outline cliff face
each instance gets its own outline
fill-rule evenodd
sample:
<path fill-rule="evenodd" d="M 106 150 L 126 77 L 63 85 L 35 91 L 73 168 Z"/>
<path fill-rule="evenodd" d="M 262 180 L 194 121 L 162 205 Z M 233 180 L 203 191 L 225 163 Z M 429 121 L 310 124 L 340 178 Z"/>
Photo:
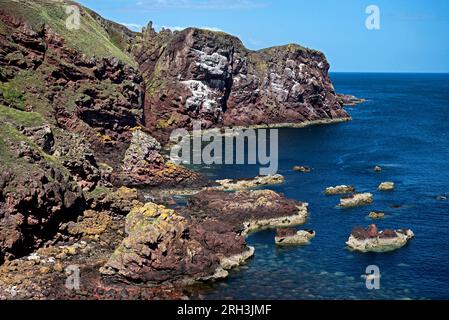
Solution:
<path fill-rule="evenodd" d="M 247 50 L 238 38 L 222 33 L 191 28 L 178 32 L 167 30 L 156 33 L 150 24 L 144 31 L 132 51 L 146 82 L 145 123 L 150 129 L 165 130 L 177 127 L 190 127 L 193 120 L 200 120 L 205 128 L 216 126 L 251 125 L 289 123 L 295 123 L 314 120 L 345 118 L 349 115 L 343 110 L 328 75 L 329 64 L 322 53 L 295 45 L 276 47 L 255 51 Z"/>

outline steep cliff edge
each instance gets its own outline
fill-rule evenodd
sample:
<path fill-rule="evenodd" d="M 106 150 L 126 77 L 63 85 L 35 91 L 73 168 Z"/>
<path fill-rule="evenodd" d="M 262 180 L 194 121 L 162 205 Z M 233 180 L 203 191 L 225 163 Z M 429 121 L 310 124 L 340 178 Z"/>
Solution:
<path fill-rule="evenodd" d="M 173 32 L 164 29 L 157 34 L 150 23 L 137 38 L 132 51 L 146 82 L 146 94 L 144 115 L 146 126 L 154 130 L 167 130 L 177 127 L 190 127 L 194 120 L 200 120 L 204 128 L 219 126 L 252 125 L 299 123 L 307 121 L 341 119 L 348 118 L 328 76 L 329 65 L 324 55 L 320 52 L 292 44 L 255 51 L 247 50 L 239 39 L 224 33 L 192 28 Z"/>

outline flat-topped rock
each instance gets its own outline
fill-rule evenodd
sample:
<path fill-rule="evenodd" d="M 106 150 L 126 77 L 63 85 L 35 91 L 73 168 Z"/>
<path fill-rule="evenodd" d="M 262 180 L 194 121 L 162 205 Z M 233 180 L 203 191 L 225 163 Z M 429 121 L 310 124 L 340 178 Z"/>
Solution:
<path fill-rule="evenodd" d="M 298 231 L 294 228 L 277 228 L 276 231 L 275 241 L 276 245 L 280 246 L 301 245 L 308 245 L 311 239 L 315 237 L 316 232 L 311 230 L 300 230 Z"/>
<path fill-rule="evenodd" d="M 330 187 L 326 188 L 325 193 L 327 195 L 336 195 L 352 193 L 356 191 L 355 188 L 355 187 L 347 185 L 338 185 L 340 186 Z"/>
<path fill-rule="evenodd" d="M 354 207 L 371 204 L 373 201 L 373 197 L 371 193 L 358 193 L 360 194 L 355 194 L 345 197 L 340 198 L 340 202 L 339 206 L 345 208 Z"/>
<path fill-rule="evenodd" d="M 392 182 L 383 182 L 378 186 L 378 190 L 383 191 L 389 191 L 394 190 L 395 186 L 396 185 Z"/>
<path fill-rule="evenodd" d="M 414 237 L 414 233 L 409 229 L 387 230 L 378 231 L 377 226 L 373 224 L 368 227 L 369 228 L 357 227 L 353 229 L 349 238 L 346 243 L 350 249 L 362 252 L 384 252 L 396 250 L 404 246 L 408 241 Z"/>
<path fill-rule="evenodd" d="M 285 180 L 283 176 L 279 174 L 274 175 L 260 176 L 250 179 L 225 179 L 216 181 L 220 186 L 212 187 L 213 189 L 222 190 L 232 191 L 237 190 L 241 190 L 255 188 L 263 186 L 280 184 L 284 183 Z"/>
<path fill-rule="evenodd" d="M 218 219 L 234 226 L 235 230 L 245 235 L 251 232 L 274 227 L 288 227 L 300 225 L 305 223 L 308 213 L 308 204 L 287 198 L 283 195 L 270 190 L 244 190 L 233 193 L 215 190 L 205 190 L 193 196 L 189 199 L 189 205 L 182 209 L 184 215 L 200 221 L 209 218 Z"/>

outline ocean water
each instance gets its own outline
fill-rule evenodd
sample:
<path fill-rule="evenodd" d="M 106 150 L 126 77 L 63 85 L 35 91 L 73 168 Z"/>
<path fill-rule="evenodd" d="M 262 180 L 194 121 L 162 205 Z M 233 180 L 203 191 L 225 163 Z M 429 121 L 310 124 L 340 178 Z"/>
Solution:
<path fill-rule="evenodd" d="M 200 292 L 204 299 L 449 299 L 449 201 L 438 200 L 436 196 L 449 194 L 449 74 L 345 74 L 331 74 L 336 91 L 367 99 L 366 103 L 347 109 L 353 118 L 351 122 L 297 129 L 279 129 L 279 173 L 286 177 L 285 184 L 270 188 L 292 198 L 309 203 L 310 215 L 306 224 L 297 228 L 314 229 L 317 234 L 308 247 L 277 248 L 274 244 L 274 230 L 266 230 L 248 236 L 248 243 L 256 248 L 255 256 L 245 265 L 231 272 L 230 277 L 226 280 L 206 285 Z M 387 253 L 359 253 L 350 251 L 344 246 L 353 226 L 366 226 L 373 222 L 367 216 L 371 210 L 386 211 L 386 219 L 376 221 L 379 228 L 412 228 L 416 237 L 406 246 L 396 251 Z M 341 184 L 354 185 L 359 192 L 373 192 L 374 204 L 352 209 L 338 209 L 339 196 L 329 197 L 323 194 L 324 188 Z M 238 178 L 255 176 L 259 173 L 256 166 L 223 165 L 203 168 L 211 178 Z M 363 276 L 368 265 L 378 265 L 381 274 L 379 290 L 367 290 Z M 396 189 L 391 192 L 379 192 L 376 187 L 383 181 L 395 181 Z M 291 170 L 294 165 L 305 165 L 313 167 L 312 173 L 298 173 Z M 382 165 L 383 171 L 377 174 L 372 170 L 375 165 Z"/>

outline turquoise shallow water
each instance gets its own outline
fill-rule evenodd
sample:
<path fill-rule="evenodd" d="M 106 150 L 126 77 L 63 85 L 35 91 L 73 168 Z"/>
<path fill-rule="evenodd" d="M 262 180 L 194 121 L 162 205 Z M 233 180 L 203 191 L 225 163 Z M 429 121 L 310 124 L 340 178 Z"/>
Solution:
<path fill-rule="evenodd" d="M 353 118 L 352 122 L 298 129 L 280 129 L 279 134 L 279 173 L 285 176 L 287 183 L 271 188 L 293 198 L 310 203 L 310 218 L 304 228 L 316 230 L 317 234 L 310 246 L 279 249 L 273 243 L 274 231 L 268 230 L 251 235 L 247 241 L 256 248 L 256 255 L 245 266 L 233 271 L 227 280 L 210 285 L 202 293 L 205 299 L 405 299 L 449 299 L 449 201 L 436 200 L 437 195 L 449 195 L 449 74 L 331 74 L 337 91 L 365 98 L 368 102 L 348 110 Z M 372 209 L 386 211 L 387 218 L 376 222 L 380 228 L 411 228 L 417 237 L 405 247 L 395 252 L 379 254 L 361 254 L 346 250 L 345 243 L 353 226 L 366 225 L 372 222 L 367 216 Z M 374 193 L 374 205 L 347 210 L 337 209 L 338 197 L 325 197 L 322 192 L 327 187 L 340 184 L 352 184 L 360 191 L 368 191 Z M 239 178 L 257 175 L 258 167 L 229 165 L 203 168 L 211 178 Z M 368 265 L 378 265 L 381 272 L 380 290 L 368 290 L 362 277 Z M 396 191 L 379 193 L 375 188 L 383 181 L 395 181 Z M 309 165 L 315 170 L 308 174 L 295 173 L 290 169 L 295 165 Z M 384 170 L 379 174 L 372 171 L 373 165 L 381 165 Z"/>

